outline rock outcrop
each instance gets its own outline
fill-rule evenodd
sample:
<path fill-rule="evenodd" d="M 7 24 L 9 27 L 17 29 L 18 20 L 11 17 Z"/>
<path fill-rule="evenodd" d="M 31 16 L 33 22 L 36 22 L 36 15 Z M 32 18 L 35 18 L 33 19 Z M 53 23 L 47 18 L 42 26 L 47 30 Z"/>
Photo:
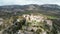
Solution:
<path fill-rule="evenodd" d="M 48 18 L 41 15 L 34 15 L 30 14 L 32 15 L 23 15 L 22 18 L 18 18 L 12 22 L 12 25 L 6 28 L 2 31 L 0 31 L 1 32 L 3 32 L 0 34 L 60 34 L 60 19 L 48 19 Z"/>

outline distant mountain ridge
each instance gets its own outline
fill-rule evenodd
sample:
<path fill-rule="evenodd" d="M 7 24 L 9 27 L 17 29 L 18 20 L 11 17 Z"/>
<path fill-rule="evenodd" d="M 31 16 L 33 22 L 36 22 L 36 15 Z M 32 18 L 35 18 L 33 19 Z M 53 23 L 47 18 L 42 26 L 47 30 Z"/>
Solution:
<path fill-rule="evenodd" d="M 26 12 L 30 13 L 31 12 L 35 13 L 36 12 L 45 14 L 50 15 L 55 15 L 60 16 L 60 6 L 55 4 L 48 4 L 40 5 L 34 4 L 31 4 L 27 5 L 10 5 L 0 6 L 0 13 L 3 12 L 4 13 L 5 12 L 15 14 L 18 12 L 18 13 L 21 12 L 19 13 L 23 12 L 27 13 Z"/>
<path fill-rule="evenodd" d="M 49 8 L 58 10 L 59 8 L 60 10 L 60 6 L 55 4 L 49 4 L 39 5 L 35 4 L 31 4 L 29 5 L 10 5 L 0 6 L 0 9 L 21 9 L 26 10 L 27 8 L 31 8 L 33 10 L 34 9 L 43 8 L 48 9 Z"/>

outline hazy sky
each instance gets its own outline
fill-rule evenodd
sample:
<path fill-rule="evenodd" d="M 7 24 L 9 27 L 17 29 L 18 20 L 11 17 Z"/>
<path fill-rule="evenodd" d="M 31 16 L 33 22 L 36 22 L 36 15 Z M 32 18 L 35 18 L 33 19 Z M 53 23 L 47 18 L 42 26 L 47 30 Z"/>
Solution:
<path fill-rule="evenodd" d="M 31 4 L 40 4 L 38 5 L 43 4 L 56 4 L 60 5 L 60 0 L 0 0 L 0 5 L 20 5 Z"/>

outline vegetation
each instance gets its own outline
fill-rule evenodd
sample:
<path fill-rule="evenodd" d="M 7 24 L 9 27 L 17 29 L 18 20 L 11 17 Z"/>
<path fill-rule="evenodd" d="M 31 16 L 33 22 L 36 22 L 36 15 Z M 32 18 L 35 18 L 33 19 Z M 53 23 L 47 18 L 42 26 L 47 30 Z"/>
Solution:
<path fill-rule="evenodd" d="M 24 5 L 25 6 L 13 5 L 13 6 L 0 6 L 0 18 L 3 18 L 3 24 L 2 25 L 0 25 L 0 31 L 5 30 L 3 31 L 4 34 L 8 33 L 7 34 L 11 34 L 13 32 L 15 34 L 17 31 L 19 31 L 19 30 L 24 30 L 25 31 L 31 32 L 32 31 L 34 33 L 40 34 L 41 32 L 46 31 L 47 34 L 58 34 L 58 31 L 60 32 L 60 19 L 59 18 L 60 18 L 60 8 L 57 8 L 57 7 L 60 7 L 60 6 L 57 5 L 51 5 L 50 7 L 47 7 L 46 5 L 41 5 L 40 7 L 39 5 Z M 36 20 L 33 20 L 32 22 L 29 22 L 29 20 L 26 20 L 26 18 L 22 17 L 23 14 L 29 14 L 30 15 L 30 14 L 33 14 L 37 16 L 38 15 L 38 16 L 43 16 L 44 18 L 43 19 L 45 20 L 43 22 L 38 22 Z M 51 20 L 52 21 L 52 28 L 50 27 L 51 25 L 47 24 L 46 20 Z M 28 30 L 29 27 L 31 28 L 31 30 L 30 29 Z M 54 6 L 57 6 L 54 8 Z M 32 8 L 32 10 L 29 9 Z M 44 6 L 46 6 L 45 8 Z M 33 7 L 30 7 L 33 6 Z M 33 7 L 35 7 L 33 8 Z M 34 29 L 34 28 L 36 28 Z M 49 5 L 48 6 L 49 6 Z M 53 7 L 52 7 L 53 6 Z M 12 7 L 12 8 L 11 7 Z M 51 29 L 50 29 L 51 28 Z M 60 33 L 59 34 L 60 34 Z"/>

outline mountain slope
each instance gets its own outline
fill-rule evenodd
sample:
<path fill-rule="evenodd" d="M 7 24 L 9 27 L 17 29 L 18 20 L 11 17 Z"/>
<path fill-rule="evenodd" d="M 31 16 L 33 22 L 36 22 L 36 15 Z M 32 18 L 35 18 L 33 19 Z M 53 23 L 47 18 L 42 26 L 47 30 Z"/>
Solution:
<path fill-rule="evenodd" d="M 29 5 L 12 5 L 0 6 L 0 11 L 4 16 L 5 14 L 4 13 L 15 15 L 18 15 L 22 13 L 40 13 L 48 15 L 59 16 L 60 16 L 60 6 L 55 4 L 49 4 L 39 5 L 35 4 L 31 4 Z M 1 15 L 1 14 L 0 13 L 0 15 Z"/>

